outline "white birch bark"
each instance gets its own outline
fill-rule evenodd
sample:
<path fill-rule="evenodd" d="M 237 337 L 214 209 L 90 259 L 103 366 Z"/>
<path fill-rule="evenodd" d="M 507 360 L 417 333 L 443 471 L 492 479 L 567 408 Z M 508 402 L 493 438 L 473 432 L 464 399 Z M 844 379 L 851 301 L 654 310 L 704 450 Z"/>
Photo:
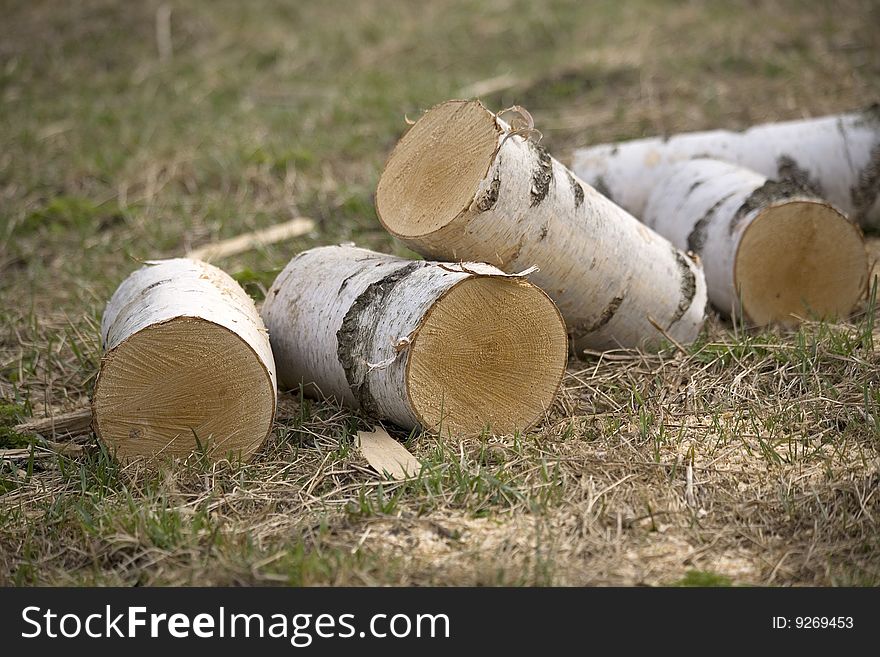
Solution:
<path fill-rule="evenodd" d="M 672 163 L 697 157 L 719 159 L 751 169 L 771 179 L 792 181 L 832 203 L 865 228 L 880 230 L 880 107 L 875 105 L 862 112 L 759 125 L 742 132 L 720 130 L 679 134 L 668 138 L 648 138 L 613 144 L 598 145 L 576 150 L 572 167 L 574 172 L 637 217 L 642 217 L 648 196 Z"/>
<path fill-rule="evenodd" d="M 436 428 L 437 418 L 429 417 L 414 398 L 412 362 L 429 314 L 463 282 L 480 276 L 506 280 L 513 287 L 528 286 L 532 302 L 543 315 L 515 358 L 530 360 L 539 351 L 547 356 L 536 370 L 534 397 L 544 396 L 543 406 L 550 406 L 564 371 L 566 352 L 564 323 L 547 295 L 518 277 L 508 275 L 486 264 L 447 264 L 403 259 L 350 246 L 328 246 L 305 251 L 293 259 L 279 275 L 269 291 L 262 310 L 276 358 L 280 380 L 286 387 L 304 386 L 305 392 L 335 399 L 375 417 L 385 418 L 404 428 Z M 479 379 L 479 363 L 450 359 L 451 375 L 465 387 L 472 367 Z M 479 430 L 488 418 L 450 416 L 447 423 L 452 430 Z M 494 429 L 525 428 L 536 420 L 527 410 L 511 409 L 518 418 L 509 425 Z M 481 398 L 495 393 L 490 382 L 484 382 L 484 388 L 475 385 L 472 394 Z M 453 340 L 444 347 L 449 359 L 467 346 Z M 510 402 L 527 408 L 534 400 L 524 398 Z M 466 315 L 479 315 L 485 308 L 465 308 Z M 433 392 L 438 398 L 445 393 L 439 380 Z M 529 382 L 511 383 L 531 390 Z M 490 315 L 483 330 L 492 331 Z M 465 343 L 477 339 L 464 335 Z"/>
<path fill-rule="evenodd" d="M 185 456 L 200 444 L 215 458 L 231 453 L 247 459 L 271 432 L 276 400 L 275 367 L 267 333 L 252 300 L 232 278 L 212 265 L 192 259 L 177 259 L 149 261 L 123 281 L 108 303 L 102 319 L 101 334 L 105 354 L 96 383 L 93 404 L 96 433 L 123 457 L 170 455 Z"/>
<path fill-rule="evenodd" d="M 847 314 L 860 297 L 866 281 L 867 263 L 861 232 L 831 205 L 794 183 L 773 181 L 746 168 L 717 160 L 698 158 L 669 165 L 648 199 L 644 211 L 644 222 L 678 247 L 699 254 L 704 267 L 710 301 L 723 313 L 737 316 L 741 305 L 745 315 L 752 323 L 789 322 L 795 310 L 804 318 L 811 312 L 822 314 Z M 761 248 L 761 272 L 746 272 L 741 269 L 751 264 L 744 261 L 740 246 L 755 220 L 765 223 L 751 248 Z M 763 272 L 760 290 L 743 290 L 742 285 Z M 757 294 L 766 299 L 761 308 L 749 309 Z M 774 268 L 794 274 L 788 276 L 771 274 Z M 792 294 L 800 295 L 801 303 L 792 303 Z M 834 286 L 834 294 L 827 295 L 829 286 Z"/>
<path fill-rule="evenodd" d="M 377 209 L 384 226 L 407 245 L 428 258 L 485 261 L 509 272 L 536 266 L 540 269 L 529 278 L 551 296 L 564 316 L 576 348 L 653 347 L 668 337 L 683 344 L 695 340 L 703 323 L 707 297 L 704 277 L 699 264 L 579 179 L 541 147 L 519 135 L 477 101 L 449 101 L 429 110 L 400 141 L 385 167 L 377 192 Z M 447 190 L 455 190 L 453 202 L 440 198 Z"/>

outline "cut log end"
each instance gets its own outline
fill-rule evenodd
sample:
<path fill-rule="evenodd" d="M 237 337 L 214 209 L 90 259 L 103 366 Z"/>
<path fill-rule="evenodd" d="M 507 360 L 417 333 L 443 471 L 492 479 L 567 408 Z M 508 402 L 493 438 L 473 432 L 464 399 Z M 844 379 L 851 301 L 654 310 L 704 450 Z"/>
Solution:
<path fill-rule="evenodd" d="M 834 208 L 822 202 L 794 200 L 774 204 L 763 210 L 746 228 L 736 254 L 734 269 L 735 285 L 740 292 L 743 312 L 748 320 L 759 325 L 774 323 L 793 325 L 801 318 L 831 318 L 848 316 L 864 292 L 867 274 L 867 256 L 861 231 Z"/>
<path fill-rule="evenodd" d="M 488 426 L 495 433 L 507 433 L 528 428 L 537 422 L 553 402 L 562 380 L 567 360 L 567 338 L 564 322 L 552 301 L 538 288 L 521 279 L 479 276 L 466 279 L 454 286 L 438 300 L 426 315 L 411 345 L 407 374 L 407 386 L 412 408 L 424 426 L 454 433 L 478 433 Z"/>
<path fill-rule="evenodd" d="M 402 138 L 389 158 L 379 182 L 376 197 L 377 212 L 384 226 L 394 235 L 405 239 L 428 235 L 446 226 L 471 206 L 481 181 L 485 178 L 497 150 L 500 132 L 493 114 L 478 101 L 449 101 L 432 108 Z"/>
<path fill-rule="evenodd" d="M 93 400 L 94 427 L 98 437 L 122 460 L 186 457 L 202 450 L 213 460 L 228 457 L 247 460 L 266 438 L 271 429 L 275 408 L 274 387 L 268 371 L 252 348 L 235 333 L 210 321 L 193 317 L 179 317 L 136 332 L 105 355 L 96 384 Z"/>

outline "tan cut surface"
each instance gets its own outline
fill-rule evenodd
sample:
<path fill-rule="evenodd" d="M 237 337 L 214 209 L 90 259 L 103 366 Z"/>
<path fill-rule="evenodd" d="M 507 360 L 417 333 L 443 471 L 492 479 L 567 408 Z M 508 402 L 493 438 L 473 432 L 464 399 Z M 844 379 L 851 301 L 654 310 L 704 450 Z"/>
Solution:
<path fill-rule="evenodd" d="M 556 308 L 542 291 L 523 280 L 506 278 L 472 277 L 451 288 L 429 311 L 411 346 L 408 367 L 408 391 L 415 412 L 426 427 L 440 427 L 442 432 L 476 433 L 488 426 L 496 433 L 509 433 L 532 426 L 552 403 L 563 376 L 567 358 L 567 338 L 564 324 Z"/>
<path fill-rule="evenodd" d="M 382 222 L 391 233 L 403 237 L 416 237 L 429 234 L 447 225 L 470 206 L 480 183 L 485 177 L 492 162 L 500 132 L 497 128 L 492 114 L 478 101 L 448 101 L 427 111 L 400 141 L 390 156 L 379 182 L 376 195 L 377 212 Z"/>
<path fill-rule="evenodd" d="M 275 400 L 268 373 L 251 348 L 240 338 L 228 329 L 198 318 L 178 318 L 137 332 L 106 355 L 96 383 L 93 404 L 96 433 L 120 459 L 186 457 L 198 449 L 196 437 L 211 459 L 218 459 L 230 455 L 247 460 L 267 437 L 273 421 Z"/>
<path fill-rule="evenodd" d="M 791 201 L 772 206 L 763 211 L 746 229 L 737 252 L 734 273 L 736 287 L 740 290 L 744 313 L 750 321 L 760 325 L 771 323 L 795 324 L 795 316 L 805 318 L 841 318 L 847 316 L 864 293 L 867 274 L 867 256 L 861 231 L 833 208 L 821 203 L 806 201 Z"/>

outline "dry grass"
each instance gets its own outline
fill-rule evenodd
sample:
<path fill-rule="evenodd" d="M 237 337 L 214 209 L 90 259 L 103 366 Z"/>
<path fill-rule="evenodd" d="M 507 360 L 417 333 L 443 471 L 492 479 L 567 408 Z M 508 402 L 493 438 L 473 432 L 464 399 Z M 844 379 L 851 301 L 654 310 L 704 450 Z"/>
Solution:
<path fill-rule="evenodd" d="M 255 12 L 231 3 L 174 3 L 171 59 L 159 60 L 154 32 L 156 4 L 94 1 L 83 3 L 8 3 L 0 33 L 0 337 L 0 448 L 21 450 L 0 461 L 0 584 L 188 584 L 255 583 L 334 584 L 880 584 L 880 458 L 880 368 L 872 304 L 844 325 L 806 324 L 797 332 L 753 331 L 713 319 L 703 340 L 686 352 L 592 354 L 570 364 L 563 395 L 542 426 L 526 436 L 480 436 L 461 441 L 426 435 L 401 437 L 427 466 L 418 480 L 383 484 L 351 448 L 353 432 L 367 421 L 331 404 L 282 395 L 277 431 L 251 464 L 206 465 L 198 456 L 155 472 L 117 465 L 90 436 L 22 436 L 10 428 L 17 420 L 77 408 L 87 401 L 100 357 L 97 323 L 107 296 L 138 259 L 181 253 L 192 247 L 304 214 L 319 221 L 313 234 L 221 262 L 256 294 L 300 248 L 344 239 L 403 254 L 376 223 L 371 196 L 382 161 L 410 115 L 475 83 L 495 80 L 485 99 L 496 109 L 519 103 L 530 110 L 549 147 L 561 154 L 582 143 L 678 130 L 726 126 L 850 109 L 873 101 L 880 75 L 876 6 L 869 2 L 753 4 L 670 2 L 645 4 L 556 2 L 548 10 L 523 1 L 264 4 Z"/>

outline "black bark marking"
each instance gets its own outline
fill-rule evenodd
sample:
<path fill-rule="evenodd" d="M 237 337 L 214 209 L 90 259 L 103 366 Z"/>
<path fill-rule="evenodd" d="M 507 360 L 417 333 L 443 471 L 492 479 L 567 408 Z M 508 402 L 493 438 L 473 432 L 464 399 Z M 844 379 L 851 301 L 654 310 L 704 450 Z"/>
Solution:
<path fill-rule="evenodd" d="M 585 195 L 584 190 L 580 182 L 575 177 L 572 172 L 567 170 L 567 176 L 574 196 L 575 204 L 575 209 L 581 206 L 584 200 Z"/>
<path fill-rule="evenodd" d="M 690 195 L 694 190 L 705 182 L 703 179 L 699 179 L 693 183 L 692 184 L 689 188 L 687 194 L 688 195 Z"/>
<path fill-rule="evenodd" d="M 781 155 L 777 160 L 777 166 L 778 180 L 794 183 L 802 189 L 817 196 L 822 196 L 822 191 L 821 184 L 810 176 L 808 171 L 798 166 L 797 162 L 792 157 L 785 155 Z"/>
<path fill-rule="evenodd" d="M 716 204 L 699 220 L 695 224 L 692 230 L 687 237 L 687 242 L 688 250 L 697 254 L 701 254 L 706 241 L 706 230 L 717 206 Z"/>
<path fill-rule="evenodd" d="M 351 279 L 361 274 L 372 266 L 375 267 L 379 267 L 383 265 L 385 261 L 377 259 L 374 255 L 367 258 L 363 258 L 355 260 L 356 262 L 365 263 L 359 265 L 355 270 L 343 280 L 337 291 L 337 296 L 343 292 Z"/>
<path fill-rule="evenodd" d="M 859 173 L 856 184 L 851 189 L 851 198 L 854 209 L 854 215 L 857 220 L 863 219 L 871 209 L 880 195 L 880 144 L 876 144 L 872 150 L 869 162 Z M 880 112 L 880 105 L 876 111 Z"/>
<path fill-rule="evenodd" d="M 549 225 L 550 224 L 546 223 L 541 226 L 541 228 L 539 236 L 538 241 L 541 241 L 545 239 L 549 231 Z"/>
<path fill-rule="evenodd" d="M 541 203 L 546 197 L 549 192 L 550 185 L 553 179 L 553 174 L 552 159 L 548 152 L 542 147 L 532 142 L 529 142 L 535 154 L 535 162 L 532 173 L 530 194 L 531 200 L 530 206 L 534 207 Z"/>
<path fill-rule="evenodd" d="M 336 335 L 337 341 L 337 358 L 345 373 L 346 379 L 356 400 L 365 413 L 373 416 L 377 414 L 378 406 L 371 393 L 368 379 L 370 370 L 367 355 L 372 352 L 377 336 L 372 323 L 374 317 L 370 317 L 370 326 L 364 326 L 362 321 L 365 314 L 375 315 L 375 311 L 383 305 L 396 286 L 413 272 L 427 264 L 423 261 L 415 261 L 370 284 L 357 298 L 347 312 Z"/>
<path fill-rule="evenodd" d="M 708 209 L 705 215 L 696 222 L 692 230 L 687 237 L 687 242 L 688 250 L 697 254 L 701 254 L 704 246 L 705 246 L 706 234 L 707 229 L 719 207 L 735 193 L 729 193 L 720 199 Z"/>
<path fill-rule="evenodd" d="M 729 231 L 732 236 L 741 221 L 753 211 L 770 203 L 795 197 L 812 196 L 808 191 L 798 184 L 788 180 L 782 180 L 778 181 L 768 180 L 760 187 L 753 191 L 736 212 L 730 222 Z"/>
<path fill-rule="evenodd" d="M 342 293 L 347 286 L 351 278 L 362 272 L 362 269 L 359 269 L 348 276 L 344 279 L 340 285 L 337 292 L 337 296 Z"/>
<path fill-rule="evenodd" d="M 497 166 L 492 180 L 489 187 L 482 196 L 476 203 L 476 208 L 478 212 L 485 212 L 491 210 L 496 204 L 498 199 L 500 186 L 500 166 Z"/>
<path fill-rule="evenodd" d="M 876 124 L 880 123 L 880 103 L 875 102 L 870 105 L 861 111 L 859 118 L 856 121 L 855 125 L 860 126 Z"/>
<path fill-rule="evenodd" d="M 175 279 L 169 278 L 167 279 L 163 279 L 150 284 L 141 290 L 139 294 L 142 296 L 147 294 L 151 290 L 161 285 L 172 282 Z"/>
<path fill-rule="evenodd" d="M 599 175 L 596 179 L 593 185 L 594 189 L 609 200 L 615 202 L 612 196 L 609 188 L 603 176 Z"/>
<path fill-rule="evenodd" d="M 677 249 L 673 247 L 672 252 L 676 260 L 681 278 L 680 287 L 681 298 L 677 307 L 667 327 L 667 331 L 680 319 L 691 306 L 696 292 L 696 277 L 689 264 L 686 256 Z"/>
<path fill-rule="evenodd" d="M 609 323 L 625 299 L 626 294 L 625 291 L 623 295 L 614 297 L 603 310 L 599 317 L 594 321 L 589 323 L 576 325 L 571 330 L 571 338 L 574 343 L 587 335 L 597 331 Z"/>

